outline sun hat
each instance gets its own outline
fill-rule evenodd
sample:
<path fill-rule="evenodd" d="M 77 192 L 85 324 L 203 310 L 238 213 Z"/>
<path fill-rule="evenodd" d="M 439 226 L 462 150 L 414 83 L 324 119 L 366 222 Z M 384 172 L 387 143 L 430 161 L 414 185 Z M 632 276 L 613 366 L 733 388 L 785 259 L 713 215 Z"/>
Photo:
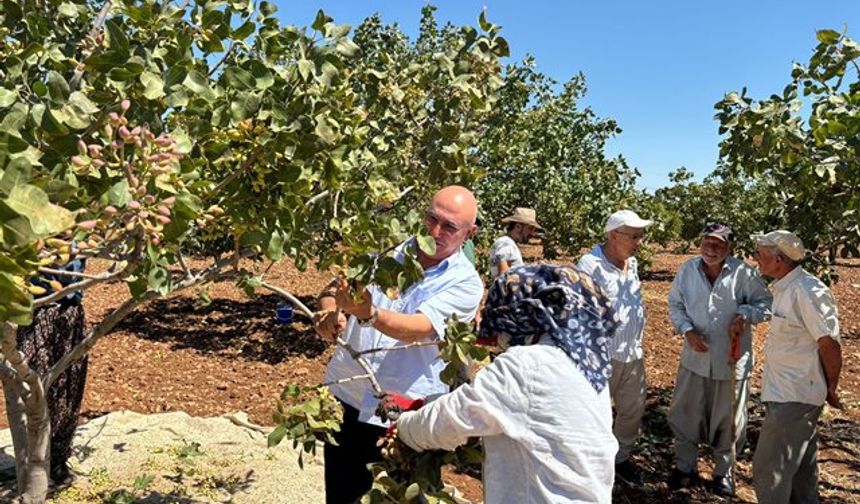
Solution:
<path fill-rule="evenodd" d="M 518 207 L 514 211 L 511 216 L 506 217 L 501 220 L 505 223 L 514 222 L 528 225 L 539 229 L 544 229 L 536 222 L 536 214 L 535 209 Z"/>

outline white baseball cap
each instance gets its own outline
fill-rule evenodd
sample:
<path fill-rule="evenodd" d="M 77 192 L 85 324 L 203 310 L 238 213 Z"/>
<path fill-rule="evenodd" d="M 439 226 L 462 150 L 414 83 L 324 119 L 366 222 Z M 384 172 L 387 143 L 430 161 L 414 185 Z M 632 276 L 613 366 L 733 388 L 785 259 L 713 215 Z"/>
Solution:
<path fill-rule="evenodd" d="M 608 232 L 623 226 L 627 226 L 633 228 L 645 228 L 652 225 L 653 221 L 640 218 L 634 211 L 625 209 L 617 211 L 609 217 L 605 226 L 605 231 Z"/>
<path fill-rule="evenodd" d="M 771 246 L 775 247 L 786 256 L 794 261 L 801 261 L 806 256 L 807 252 L 801 239 L 793 233 L 786 230 L 777 230 L 764 234 L 756 234 L 752 236 L 757 245 Z"/>

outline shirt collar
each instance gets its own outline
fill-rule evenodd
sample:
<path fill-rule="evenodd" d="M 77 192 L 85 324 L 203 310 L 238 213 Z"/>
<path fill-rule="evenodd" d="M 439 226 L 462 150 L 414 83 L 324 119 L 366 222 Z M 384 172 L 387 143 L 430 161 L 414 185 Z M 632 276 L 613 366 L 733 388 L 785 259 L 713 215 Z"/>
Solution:
<path fill-rule="evenodd" d="M 622 272 L 622 269 L 617 267 L 614 263 L 613 264 L 605 254 L 603 248 L 605 244 L 599 244 L 594 246 L 594 251 L 595 255 L 600 258 L 603 262 L 611 268 L 619 272 Z M 630 265 L 632 257 L 626 260 L 625 263 L 628 267 Z"/>
<path fill-rule="evenodd" d="M 774 290 L 781 291 L 785 289 L 796 279 L 802 274 L 803 270 L 801 266 L 796 266 L 793 270 L 780 279 L 776 280 L 773 284 Z"/>

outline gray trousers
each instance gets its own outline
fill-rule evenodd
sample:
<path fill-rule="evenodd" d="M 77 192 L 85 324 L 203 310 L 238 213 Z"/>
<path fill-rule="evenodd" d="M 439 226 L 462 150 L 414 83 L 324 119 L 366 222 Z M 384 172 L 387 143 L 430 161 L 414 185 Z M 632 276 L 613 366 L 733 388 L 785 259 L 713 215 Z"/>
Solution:
<path fill-rule="evenodd" d="M 631 362 L 623 362 L 612 360 L 612 374 L 609 382 L 610 394 L 616 414 L 614 419 L 613 432 L 619 444 L 619 449 L 616 455 L 616 464 L 623 462 L 628 458 L 638 438 L 642 417 L 644 413 L 647 388 L 645 373 L 644 359 L 639 359 Z"/>
<path fill-rule="evenodd" d="M 675 438 L 674 446 L 676 467 L 683 472 L 690 473 L 695 469 L 698 452 L 698 443 L 708 443 L 713 449 L 715 470 L 715 475 L 726 476 L 732 467 L 732 423 L 735 428 L 734 443 L 739 454 L 746 439 L 747 411 L 746 407 L 749 391 L 748 379 L 736 380 L 734 391 L 731 386 L 731 380 L 718 380 L 698 375 L 679 365 L 671 406 L 667 418 Z"/>
<path fill-rule="evenodd" d="M 822 410 L 822 406 L 791 402 L 787 403 L 766 402 L 766 417 L 763 422 L 753 462 L 753 480 L 758 502 L 770 504 L 806 504 L 819 502 L 817 485 L 818 481 L 817 452 L 818 446 L 817 421 Z"/>

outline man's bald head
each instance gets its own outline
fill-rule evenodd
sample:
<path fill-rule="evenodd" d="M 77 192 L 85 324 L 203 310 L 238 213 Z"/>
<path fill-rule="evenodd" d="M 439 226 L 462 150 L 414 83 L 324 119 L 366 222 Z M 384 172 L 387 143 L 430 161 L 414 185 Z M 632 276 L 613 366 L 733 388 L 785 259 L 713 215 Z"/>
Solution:
<path fill-rule="evenodd" d="M 437 192 L 433 198 L 425 216 L 424 224 L 429 234 L 434 238 L 436 245 L 436 252 L 431 256 L 426 256 L 419 250 L 419 259 L 425 267 L 439 263 L 459 250 L 463 243 L 470 238 L 477 230 L 476 222 L 477 212 L 477 201 L 473 193 L 465 187 L 454 185 L 443 188 Z"/>
<path fill-rule="evenodd" d="M 438 191 L 431 202 L 431 206 L 437 206 L 457 214 L 462 223 L 470 225 L 474 225 L 477 217 L 477 201 L 473 193 L 468 189 L 462 186 L 455 185 L 451 185 L 443 188 Z"/>

